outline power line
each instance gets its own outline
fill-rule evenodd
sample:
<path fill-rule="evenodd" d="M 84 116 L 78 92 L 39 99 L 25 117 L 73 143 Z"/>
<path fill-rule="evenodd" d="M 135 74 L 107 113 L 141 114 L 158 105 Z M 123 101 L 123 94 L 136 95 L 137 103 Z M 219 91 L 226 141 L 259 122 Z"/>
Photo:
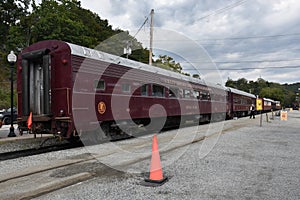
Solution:
<path fill-rule="evenodd" d="M 258 51 L 257 49 L 249 49 L 238 52 L 231 52 L 234 53 L 242 53 L 244 55 L 249 56 L 253 55 L 257 56 L 266 55 L 278 56 L 278 57 L 283 55 L 283 53 L 285 54 L 290 53 L 294 53 L 296 52 L 298 56 L 300 49 L 294 48 L 280 48 L 282 49 L 275 51 L 277 50 L 270 51 L 262 50 Z M 209 54 L 212 55 L 216 54 L 218 55 L 222 55 L 226 54 L 224 52 L 220 52 L 216 50 L 208 50 Z M 288 52 L 283 52 L 283 51 L 287 51 Z"/>
<path fill-rule="evenodd" d="M 289 34 L 284 34 L 270 35 L 252 36 L 235 37 L 221 38 L 215 38 L 197 39 L 192 40 L 194 41 L 209 41 L 232 40 L 241 40 L 256 39 L 271 38 L 282 37 L 299 36 L 300 36 L 300 33 L 291 33 Z M 184 42 L 188 40 L 177 40 L 167 39 L 169 40 L 161 39 L 162 40 L 156 39 L 155 41 L 172 42 Z M 215 45 L 215 43 L 213 44 L 201 44 L 204 45 Z M 221 43 L 217 45 L 222 45 L 222 43 Z M 145 40 L 140 40 L 143 41 L 147 41 Z"/>
<path fill-rule="evenodd" d="M 292 33 L 290 34 L 282 34 L 272 35 L 256 36 L 250 36 L 240 37 L 224 38 L 211 38 L 195 40 L 196 41 L 203 41 L 220 40 L 242 40 L 251 39 L 268 38 L 280 37 L 299 36 L 300 34 L 300 33 Z"/>
<path fill-rule="evenodd" d="M 289 69 L 289 68 L 291 69 L 300 68 L 300 65 L 297 65 L 293 66 L 281 66 L 277 67 L 273 66 L 267 67 L 251 67 L 235 68 L 195 68 L 197 69 L 193 68 L 189 68 L 189 67 L 187 68 L 183 67 L 183 70 L 191 71 L 195 70 L 199 70 L 212 71 L 218 70 L 222 71 L 226 71 L 231 70 L 229 71 L 240 70 L 238 71 L 243 70 L 248 70 L 261 69 L 265 70 L 263 69 Z"/>
<path fill-rule="evenodd" d="M 297 59 L 288 59 L 284 60 L 286 59 L 276 60 L 245 60 L 229 61 L 210 61 L 212 62 L 208 61 L 179 61 L 177 62 L 184 63 L 210 63 L 227 64 L 244 63 L 256 63 L 273 62 L 282 62 L 295 61 L 299 61 L 300 59 L 300 58 L 295 58 Z"/>
<path fill-rule="evenodd" d="M 300 59 L 288 59 L 286 60 L 249 60 L 233 61 L 215 61 L 214 63 L 224 64 L 231 63 L 257 63 L 272 62 L 280 62 L 295 61 L 299 61 Z"/>
<path fill-rule="evenodd" d="M 228 5 L 222 8 L 218 9 L 207 15 L 201 17 L 196 20 L 202 20 L 209 17 L 223 13 L 229 10 L 241 5 L 247 1 L 248 0 L 241 0 L 239 1 L 238 1 L 234 3 Z"/>
<path fill-rule="evenodd" d="M 145 20 L 138 30 L 133 37 L 134 39 L 136 36 L 141 30 L 142 29 L 149 19 L 150 13 L 146 18 Z"/>

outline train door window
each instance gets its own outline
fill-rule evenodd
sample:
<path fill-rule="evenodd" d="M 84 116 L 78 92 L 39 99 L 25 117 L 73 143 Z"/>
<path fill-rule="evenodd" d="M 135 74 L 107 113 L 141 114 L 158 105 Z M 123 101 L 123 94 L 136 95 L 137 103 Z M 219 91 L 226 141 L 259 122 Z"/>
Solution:
<path fill-rule="evenodd" d="M 188 90 L 184 89 L 184 98 L 190 98 L 191 94 L 190 90 Z"/>
<path fill-rule="evenodd" d="M 141 89 L 141 95 L 144 96 L 148 96 L 148 85 L 146 84 L 142 86 Z"/>
<path fill-rule="evenodd" d="M 101 91 L 105 90 L 105 81 L 103 80 L 95 80 L 94 82 L 94 86 L 96 90 L 103 90 Z"/>
<path fill-rule="evenodd" d="M 164 87 L 160 85 L 153 84 L 152 87 L 152 96 L 159 97 L 164 97 L 165 95 L 164 91 Z"/>
<path fill-rule="evenodd" d="M 210 96 L 208 92 L 206 91 L 202 91 L 201 94 L 201 99 L 204 100 L 209 100 L 210 98 Z"/>
<path fill-rule="evenodd" d="M 179 94 L 179 92 L 178 88 L 169 88 L 169 98 L 177 98 Z"/>
<path fill-rule="evenodd" d="M 129 84 L 122 84 L 122 92 L 129 93 L 131 92 L 131 85 Z"/>

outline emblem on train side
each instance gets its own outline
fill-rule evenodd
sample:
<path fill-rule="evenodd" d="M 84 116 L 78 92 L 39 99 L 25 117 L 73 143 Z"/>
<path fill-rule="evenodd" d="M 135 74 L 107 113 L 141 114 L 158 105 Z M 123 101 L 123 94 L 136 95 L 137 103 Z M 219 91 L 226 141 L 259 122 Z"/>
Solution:
<path fill-rule="evenodd" d="M 105 103 L 101 101 L 101 102 L 98 103 L 98 111 L 100 114 L 104 114 L 106 110 L 106 104 Z"/>

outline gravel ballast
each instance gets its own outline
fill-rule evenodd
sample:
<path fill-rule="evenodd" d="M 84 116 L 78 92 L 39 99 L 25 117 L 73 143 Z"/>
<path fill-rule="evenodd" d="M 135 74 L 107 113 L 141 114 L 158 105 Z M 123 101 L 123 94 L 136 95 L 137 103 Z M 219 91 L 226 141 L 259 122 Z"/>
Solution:
<path fill-rule="evenodd" d="M 246 118 L 237 120 L 244 121 L 249 119 L 249 125 L 244 127 L 230 130 L 220 136 L 217 143 L 207 156 L 201 158 L 201 146 L 203 142 L 194 143 L 184 150 L 184 154 L 174 162 L 167 166 L 163 165 L 166 160 L 171 156 L 177 152 L 175 151 L 161 153 L 161 158 L 164 172 L 170 180 L 160 187 L 145 187 L 140 184 L 144 178 L 144 174 L 131 174 L 127 172 L 115 174 L 100 174 L 94 178 L 36 198 L 37 199 L 128 199 L 196 199 L 300 199 L 300 159 L 299 155 L 300 151 L 300 135 L 299 131 L 300 113 L 299 111 L 288 112 L 288 121 L 280 121 L 278 117 L 268 123 L 264 119 L 262 127 L 259 124 L 259 115 L 255 120 Z M 150 160 L 135 165 L 143 167 L 150 164 Z"/>

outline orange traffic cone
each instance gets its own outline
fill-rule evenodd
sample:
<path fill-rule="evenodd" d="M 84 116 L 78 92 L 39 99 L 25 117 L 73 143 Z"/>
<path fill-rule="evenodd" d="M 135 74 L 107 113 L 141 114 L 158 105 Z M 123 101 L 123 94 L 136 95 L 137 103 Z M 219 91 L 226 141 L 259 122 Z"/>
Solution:
<path fill-rule="evenodd" d="M 156 133 L 153 137 L 152 146 L 152 155 L 151 162 L 149 179 L 145 179 L 145 181 L 144 185 L 147 186 L 159 186 L 165 183 L 168 179 L 167 177 L 163 177 L 163 174 L 161 165 L 159 152 L 158 147 L 158 143 Z"/>
<path fill-rule="evenodd" d="M 31 129 L 32 123 L 32 112 L 30 112 L 30 114 L 27 120 L 27 123 L 28 129 Z"/>

